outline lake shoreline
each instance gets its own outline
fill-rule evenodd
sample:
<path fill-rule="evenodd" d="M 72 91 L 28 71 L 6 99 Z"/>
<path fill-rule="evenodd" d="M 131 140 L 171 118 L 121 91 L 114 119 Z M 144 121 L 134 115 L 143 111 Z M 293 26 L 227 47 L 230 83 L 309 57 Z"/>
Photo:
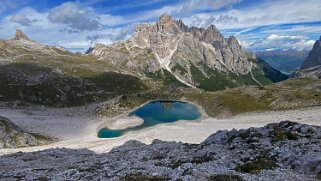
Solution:
<path fill-rule="evenodd" d="M 60 138 L 60 141 L 48 145 L 13 149 L 0 149 L 0 155 L 13 153 L 21 151 L 28 152 L 52 148 L 62 147 L 76 149 L 88 149 L 98 153 L 103 153 L 108 152 L 113 148 L 121 145 L 127 141 L 132 140 L 137 140 L 147 144 L 151 143 L 154 139 L 158 139 L 166 141 L 179 141 L 189 143 L 200 143 L 210 135 L 219 130 L 244 129 L 251 127 L 258 127 L 263 126 L 269 123 L 274 123 L 287 120 L 308 124 L 321 125 L 320 116 L 321 118 L 321 107 L 314 107 L 295 110 L 275 111 L 251 113 L 247 113 L 235 116 L 228 119 L 203 118 L 198 121 L 179 121 L 172 123 L 162 124 L 136 131 L 127 133 L 121 137 L 104 139 L 97 137 L 97 129 L 106 119 L 81 115 L 76 115 L 70 116 L 70 110 L 66 109 L 49 109 L 45 111 L 28 113 L 23 110 L 11 109 L 0 109 L 0 115 L 7 117 L 13 122 L 24 129 L 32 132 L 45 133 Z M 75 111 L 80 112 L 76 108 Z"/>

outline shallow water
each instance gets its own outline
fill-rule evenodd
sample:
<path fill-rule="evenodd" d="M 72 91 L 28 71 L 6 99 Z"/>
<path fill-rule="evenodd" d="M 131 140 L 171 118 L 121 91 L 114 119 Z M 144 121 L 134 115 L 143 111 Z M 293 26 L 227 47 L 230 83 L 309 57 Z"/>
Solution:
<path fill-rule="evenodd" d="M 110 130 L 106 128 L 101 129 L 98 133 L 98 138 L 109 138 L 118 137 L 130 131 L 135 131 L 139 130 L 159 124 L 164 123 L 170 123 L 175 122 L 179 120 L 195 120 L 200 118 L 201 114 L 197 107 L 190 103 L 179 101 L 157 100 L 159 101 L 153 101 L 148 103 L 128 115 L 131 116 L 136 116 L 142 118 L 144 121 L 144 123 L 138 126 L 130 128 L 118 130 Z"/>

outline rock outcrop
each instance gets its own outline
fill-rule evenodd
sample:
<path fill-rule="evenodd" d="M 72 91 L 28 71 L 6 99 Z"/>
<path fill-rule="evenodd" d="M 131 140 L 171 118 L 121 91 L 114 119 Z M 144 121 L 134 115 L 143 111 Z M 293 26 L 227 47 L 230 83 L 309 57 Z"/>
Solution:
<path fill-rule="evenodd" d="M 97 56 L 100 59 L 111 63 L 121 68 L 130 70 L 139 75 L 143 75 L 148 76 L 154 73 L 167 71 L 174 76 L 177 80 L 186 85 L 192 87 L 197 87 L 210 90 L 216 90 L 248 84 L 257 85 L 265 84 L 272 81 L 265 77 L 265 72 L 258 63 L 258 59 L 254 54 L 243 49 L 240 45 L 235 37 L 224 38 L 223 36 L 213 24 L 206 29 L 186 26 L 181 20 L 174 20 L 168 15 L 164 13 L 154 25 L 148 24 L 142 24 L 138 25 L 134 34 L 129 40 L 120 42 L 107 46 L 100 44 L 96 45 L 90 54 Z M 281 77 L 281 79 L 286 79 L 284 75 L 276 71 L 275 76 Z"/>
<path fill-rule="evenodd" d="M 3 117 L 0 117 L 0 148 L 12 148 L 23 147 L 34 146 L 48 143 L 52 140 L 44 136 L 28 133 L 24 131 L 8 119 Z"/>
<path fill-rule="evenodd" d="M 113 149 L 110 153 L 98 154 L 87 150 L 53 149 L 29 153 L 17 153 L 0 157 L 0 180 L 9 180 L 17 178 L 27 180 L 303 180 L 301 181 L 321 179 L 321 127 L 295 123 L 293 122 L 286 121 L 259 128 L 253 128 L 241 130 L 219 131 L 209 137 L 202 144 L 191 144 L 154 140 L 150 146 L 137 141 L 130 141 L 119 147 Z"/>
<path fill-rule="evenodd" d="M 18 29 L 17 29 L 14 35 L 11 39 L 7 40 L 0 40 L 0 58 L 7 59 L 12 62 L 13 61 L 18 57 L 25 57 L 25 59 L 33 59 L 27 56 L 37 55 L 35 54 L 41 54 L 46 57 L 57 56 L 61 54 L 68 54 L 68 51 L 61 48 L 44 45 L 40 44 L 33 40 L 28 37 L 22 30 Z"/>
<path fill-rule="evenodd" d="M 29 38 L 22 30 L 18 29 L 17 29 L 13 38 L 11 39 L 14 40 L 24 40 L 33 41 L 30 39 Z"/>
<path fill-rule="evenodd" d="M 303 69 L 292 74 L 294 75 L 291 76 L 295 77 L 308 78 L 321 79 L 321 65 L 320 65 L 318 66 L 317 66 L 309 68 Z"/>

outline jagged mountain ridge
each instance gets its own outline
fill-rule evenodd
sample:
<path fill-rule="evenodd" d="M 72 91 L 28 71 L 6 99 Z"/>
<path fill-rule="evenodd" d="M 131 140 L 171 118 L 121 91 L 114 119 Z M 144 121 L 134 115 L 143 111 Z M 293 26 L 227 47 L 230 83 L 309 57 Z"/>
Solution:
<path fill-rule="evenodd" d="M 311 51 L 310 51 L 308 56 L 303 63 L 301 67 L 300 71 L 295 72 L 292 76 L 295 77 L 305 77 L 312 78 L 321 79 L 321 35 L 318 41 L 317 39 L 316 41 Z"/>
<path fill-rule="evenodd" d="M 154 89 L 160 89 L 172 85 L 180 87 L 186 85 L 207 90 L 217 90 L 244 85 L 263 85 L 284 79 L 283 75 L 276 71 L 260 60 L 243 58 L 254 55 L 242 50 L 235 38 L 224 39 L 223 35 L 214 40 L 211 32 L 215 30 L 214 26 L 210 27 L 205 39 L 214 41 L 213 45 L 201 41 L 189 32 L 184 32 L 170 16 L 163 15 L 155 25 L 142 24 L 137 26 L 137 31 L 130 40 L 118 42 L 110 46 L 99 44 L 91 51 L 90 55 L 80 55 L 69 52 L 62 48 L 43 45 L 32 40 L 19 29 L 13 39 L 0 41 L 0 102 L 17 102 L 21 104 L 27 103 L 47 105 L 59 107 L 81 105 L 108 100 L 123 94 L 129 94 Z M 221 49 L 215 48 L 216 44 L 220 45 Z M 191 28 L 195 33 L 198 28 Z M 234 63 L 231 59 L 237 59 Z M 221 40 L 221 43 L 214 43 Z"/>
<path fill-rule="evenodd" d="M 166 71 L 172 74 L 178 80 L 188 86 L 202 88 L 208 90 L 216 90 L 243 85 L 262 85 L 273 82 L 265 77 L 265 73 L 258 58 L 252 53 L 245 51 L 239 44 L 236 38 L 232 36 L 226 39 L 220 33 L 214 25 L 206 29 L 193 27 L 189 28 L 181 20 L 175 21 L 168 15 L 164 13 L 154 25 L 146 24 L 139 24 L 134 34 L 129 40 L 120 42 L 107 46 L 100 44 L 96 45 L 90 54 L 97 56 L 99 59 L 110 62 L 117 66 L 122 66 L 132 70 L 138 74 L 149 76 L 147 75 Z M 273 71 L 277 74 L 273 75 L 283 81 L 287 77 L 277 71 Z M 265 66 L 272 70 L 270 66 Z"/>
<path fill-rule="evenodd" d="M 301 70 L 304 69 L 315 67 L 321 65 L 321 35 L 319 39 L 319 40 L 316 41 L 313 47 L 305 61 L 303 63 L 301 67 Z"/>

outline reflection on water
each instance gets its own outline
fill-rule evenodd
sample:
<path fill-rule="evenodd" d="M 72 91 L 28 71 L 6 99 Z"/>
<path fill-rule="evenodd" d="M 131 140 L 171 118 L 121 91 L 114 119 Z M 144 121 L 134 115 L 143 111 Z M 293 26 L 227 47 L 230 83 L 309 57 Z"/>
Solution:
<path fill-rule="evenodd" d="M 199 118 L 201 114 L 196 106 L 190 103 L 185 102 L 181 101 L 165 100 L 160 100 L 154 101 L 148 103 L 128 115 L 131 116 L 136 116 L 142 118 L 144 121 L 144 123 L 138 126 L 120 130 L 110 130 L 106 128 L 101 129 L 98 133 L 98 137 L 103 138 L 107 138 L 118 137 L 130 131 L 136 131 L 148 127 L 163 123 L 169 123 L 174 122 L 180 120 L 195 120 Z"/>

